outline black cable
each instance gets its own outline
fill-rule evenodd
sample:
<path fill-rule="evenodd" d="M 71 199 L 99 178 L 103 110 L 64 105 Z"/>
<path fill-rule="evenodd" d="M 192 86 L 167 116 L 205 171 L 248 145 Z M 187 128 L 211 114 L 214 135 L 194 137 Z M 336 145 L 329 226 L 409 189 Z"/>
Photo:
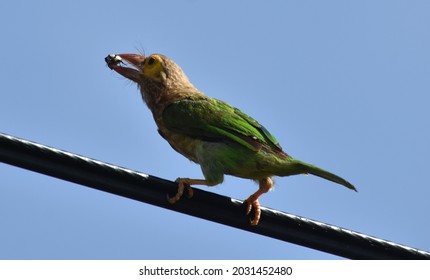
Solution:
<path fill-rule="evenodd" d="M 245 208 L 241 201 L 194 188 L 194 197 L 190 199 L 183 198 L 172 206 L 166 199 L 166 194 L 174 195 L 177 190 L 177 184 L 166 180 L 105 163 L 0 133 L 0 161 L 9 164 L 111 193 L 215 222 L 322 251 L 351 259 L 430 259 L 430 253 L 425 251 L 412 248 L 331 225 L 271 209 L 262 207 L 262 216 L 258 226 L 251 226 L 245 212 Z"/>

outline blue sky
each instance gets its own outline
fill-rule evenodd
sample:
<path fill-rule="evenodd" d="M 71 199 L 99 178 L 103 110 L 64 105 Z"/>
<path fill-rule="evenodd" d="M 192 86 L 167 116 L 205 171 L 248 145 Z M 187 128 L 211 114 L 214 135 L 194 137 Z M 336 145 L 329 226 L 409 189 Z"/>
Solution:
<path fill-rule="evenodd" d="M 252 116 L 268 128 L 289 154 L 345 177 L 359 189 L 358 194 L 317 177 L 299 176 L 277 179 L 275 189 L 261 198 L 262 205 L 430 251 L 428 160 L 430 156 L 430 82 L 429 1 L 245 1 L 191 1 L 5 1 L 1 3 L 0 29 L 2 36 L 0 131 L 12 135 L 168 179 L 180 177 L 202 178 L 200 168 L 175 152 L 158 134 L 150 112 L 143 103 L 135 86 L 105 66 L 104 57 L 110 53 L 144 52 L 165 54 L 179 63 L 195 85 L 208 95 L 228 102 Z M 334 259 L 338 257 L 187 216 L 0 163 L 0 259 Z M 210 189 L 214 192 L 243 200 L 258 187 L 251 181 L 228 177 L 223 184 Z"/>

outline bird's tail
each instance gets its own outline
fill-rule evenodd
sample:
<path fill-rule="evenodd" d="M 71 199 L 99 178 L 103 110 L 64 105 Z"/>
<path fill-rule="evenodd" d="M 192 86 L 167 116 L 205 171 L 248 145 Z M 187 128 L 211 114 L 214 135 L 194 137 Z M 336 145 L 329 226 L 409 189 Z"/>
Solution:
<path fill-rule="evenodd" d="M 357 191 L 356 189 L 351 183 L 344 179 L 334 174 L 323 169 L 304 162 L 294 159 L 290 159 L 288 164 L 288 169 L 297 172 L 296 174 L 311 174 L 331 181 L 342 185 L 352 190 Z"/>

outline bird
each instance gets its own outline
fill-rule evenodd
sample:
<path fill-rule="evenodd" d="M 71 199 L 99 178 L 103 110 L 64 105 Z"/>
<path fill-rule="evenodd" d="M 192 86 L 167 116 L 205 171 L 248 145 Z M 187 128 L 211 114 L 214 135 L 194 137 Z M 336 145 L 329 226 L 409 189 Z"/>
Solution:
<path fill-rule="evenodd" d="M 191 198 L 193 194 L 192 185 L 214 186 L 222 183 L 226 174 L 242 178 L 254 180 L 258 183 L 258 189 L 245 200 L 247 216 L 254 210 L 254 216 L 249 218 L 251 225 L 258 225 L 261 215 L 260 196 L 272 189 L 275 176 L 286 176 L 304 174 L 312 174 L 339 184 L 349 189 L 357 191 L 351 183 L 341 177 L 318 167 L 296 159 L 284 152 L 277 140 L 267 129 L 254 119 L 240 110 L 221 100 L 209 97 L 195 87 L 179 65 L 167 56 L 160 54 L 153 54 L 149 55 L 125 53 L 126 54 L 110 54 L 104 59 L 108 67 L 124 77 L 136 83 L 141 93 L 143 100 L 151 111 L 159 133 L 170 145 L 173 149 L 190 160 L 200 165 L 204 179 L 194 179 L 183 177 L 177 178 L 178 189 L 176 195 L 172 197 L 167 196 L 168 201 L 174 205 L 183 195 L 186 190 Z"/>

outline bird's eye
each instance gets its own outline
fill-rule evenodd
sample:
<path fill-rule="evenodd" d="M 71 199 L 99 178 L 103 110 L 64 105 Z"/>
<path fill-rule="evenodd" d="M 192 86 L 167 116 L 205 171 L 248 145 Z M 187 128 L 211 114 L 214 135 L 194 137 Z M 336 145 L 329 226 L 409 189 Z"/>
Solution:
<path fill-rule="evenodd" d="M 157 60 L 153 57 L 150 57 L 148 60 L 148 65 L 150 65 L 155 64 L 153 63 Z"/>

